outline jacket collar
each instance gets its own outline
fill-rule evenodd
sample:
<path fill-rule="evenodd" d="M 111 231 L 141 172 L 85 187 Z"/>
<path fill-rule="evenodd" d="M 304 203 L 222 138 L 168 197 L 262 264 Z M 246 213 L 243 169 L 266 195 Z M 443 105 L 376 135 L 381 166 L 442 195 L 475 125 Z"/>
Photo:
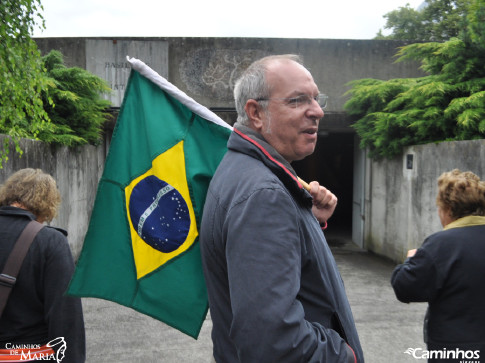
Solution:
<path fill-rule="evenodd" d="M 481 225 L 485 225 L 485 217 L 483 216 L 465 216 L 467 217 L 460 218 L 450 223 L 444 227 L 444 230 L 448 230 L 448 229 L 465 227 Z"/>
<path fill-rule="evenodd" d="M 0 207 L 0 215 L 17 216 L 25 217 L 26 218 L 31 220 L 35 220 L 35 215 L 29 211 L 20 208 L 9 206 L 4 206 Z"/>
<path fill-rule="evenodd" d="M 261 135 L 250 128 L 236 123 L 228 142 L 228 148 L 234 151 L 241 152 L 260 160 L 282 181 L 285 186 L 291 193 L 304 199 L 313 199 L 310 195 L 304 188 L 298 179 L 296 173 L 288 161 L 283 158 Z"/>
<path fill-rule="evenodd" d="M 4 206 L 0 207 L 0 216 L 10 216 L 21 217 L 25 218 L 29 220 L 35 220 L 36 218 L 34 214 L 27 210 L 22 209 L 20 208 L 9 206 Z M 52 228 L 57 230 L 66 236 L 68 236 L 68 232 L 64 229 L 47 225 L 45 225 L 45 227 Z"/>

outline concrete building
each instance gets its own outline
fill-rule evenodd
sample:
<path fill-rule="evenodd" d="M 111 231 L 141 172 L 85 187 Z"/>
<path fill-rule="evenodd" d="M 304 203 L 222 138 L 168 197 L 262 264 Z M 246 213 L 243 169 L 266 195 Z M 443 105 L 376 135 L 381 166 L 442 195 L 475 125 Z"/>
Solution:
<path fill-rule="evenodd" d="M 105 96 L 110 99 L 115 113 L 120 108 L 131 65 L 126 60 L 127 56 L 138 58 L 197 101 L 209 108 L 231 125 L 235 122 L 236 115 L 232 96 L 234 84 L 240 73 L 253 61 L 266 55 L 292 53 L 301 55 L 307 68 L 311 71 L 320 90 L 329 96 L 329 103 L 319 129 L 319 139 L 315 153 L 302 161 L 293 163 L 297 172 L 304 180 L 317 180 L 335 193 L 339 198 L 339 207 L 332 219 L 328 232 L 352 231 L 352 239 L 359 247 L 364 247 L 365 154 L 358 146 L 358 140 L 351 126 L 353 121 L 344 111 L 350 81 L 365 78 L 386 79 L 422 76 L 418 63 L 395 63 L 395 55 L 399 47 L 407 44 L 401 41 L 363 40 L 225 38 L 35 38 L 43 55 L 54 48 L 64 54 L 66 65 L 84 68 L 105 79 L 113 90 L 113 94 Z"/>

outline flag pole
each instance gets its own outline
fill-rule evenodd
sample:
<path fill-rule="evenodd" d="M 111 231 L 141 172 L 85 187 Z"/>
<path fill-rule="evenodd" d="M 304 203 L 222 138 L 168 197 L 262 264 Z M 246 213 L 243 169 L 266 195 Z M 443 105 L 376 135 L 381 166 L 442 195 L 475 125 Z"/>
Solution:
<path fill-rule="evenodd" d="M 298 178 L 297 176 L 298 180 L 307 191 L 310 192 L 311 187 L 310 186 L 310 185 L 299 177 Z"/>

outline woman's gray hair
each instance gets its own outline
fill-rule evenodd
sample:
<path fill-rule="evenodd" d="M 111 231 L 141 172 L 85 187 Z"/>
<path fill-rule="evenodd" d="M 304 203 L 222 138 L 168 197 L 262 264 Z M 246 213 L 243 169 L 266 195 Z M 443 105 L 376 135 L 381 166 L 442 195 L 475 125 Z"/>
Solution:
<path fill-rule="evenodd" d="M 248 126 L 249 120 L 245 110 L 245 105 L 249 99 L 253 99 L 266 98 L 270 97 L 271 92 L 270 85 L 267 84 L 266 79 L 266 72 L 269 64 L 274 61 L 283 60 L 292 61 L 303 64 L 300 56 L 292 54 L 288 54 L 284 55 L 278 55 L 268 56 L 254 62 L 244 71 L 240 78 L 236 81 L 234 91 L 235 106 L 237 113 L 237 120 L 240 124 Z M 266 109 L 267 103 L 261 100 L 263 109 Z"/>

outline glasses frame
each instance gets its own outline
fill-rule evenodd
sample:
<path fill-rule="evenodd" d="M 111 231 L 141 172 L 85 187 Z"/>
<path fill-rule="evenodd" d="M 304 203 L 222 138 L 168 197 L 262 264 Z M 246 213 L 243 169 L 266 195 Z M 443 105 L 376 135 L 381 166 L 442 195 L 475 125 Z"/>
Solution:
<path fill-rule="evenodd" d="M 263 101 L 280 100 L 287 101 L 293 101 L 297 104 L 293 108 L 297 108 L 304 104 L 311 105 L 312 101 L 316 101 L 319 105 L 323 111 L 327 106 L 329 97 L 325 94 L 321 93 L 314 97 L 304 94 L 293 97 L 285 98 L 268 98 L 262 97 L 253 99 L 258 102 Z"/>

